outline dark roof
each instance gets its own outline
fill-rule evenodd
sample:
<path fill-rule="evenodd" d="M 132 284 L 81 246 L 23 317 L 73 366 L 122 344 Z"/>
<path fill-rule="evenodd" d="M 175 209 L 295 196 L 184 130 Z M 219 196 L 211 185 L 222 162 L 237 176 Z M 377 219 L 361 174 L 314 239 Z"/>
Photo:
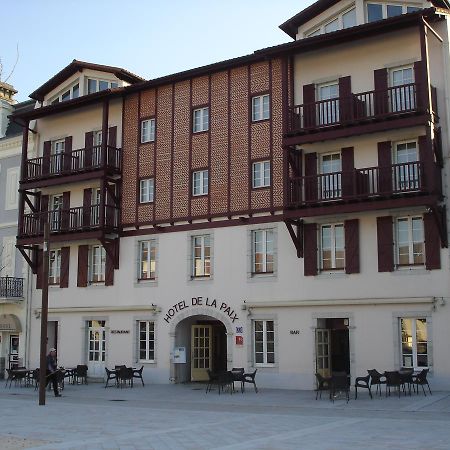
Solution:
<path fill-rule="evenodd" d="M 2 139 L 5 139 L 17 136 L 22 134 L 23 127 L 18 124 L 12 120 L 9 120 L 8 126 L 6 130 L 5 135 Z M 13 105 L 14 110 L 13 114 L 19 114 L 28 112 L 34 109 L 35 104 L 35 100 L 29 100 L 19 103 Z"/>
<path fill-rule="evenodd" d="M 342 0 L 317 0 L 317 1 L 280 25 L 279 28 L 291 37 L 295 39 L 299 27 L 337 3 Z M 450 4 L 448 0 L 430 0 L 432 5 L 439 8 L 450 9 Z"/>
<path fill-rule="evenodd" d="M 122 68 L 79 61 L 74 59 L 71 63 L 51 78 L 32 93 L 30 95 L 31 98 L 37 100 L 42 101 L 45 95 L 75 73 L 84 69 L 91 69 L 114 74 L 118 78 L 132 84 L 138 82 L 145 80 L 144 79 Z"/>

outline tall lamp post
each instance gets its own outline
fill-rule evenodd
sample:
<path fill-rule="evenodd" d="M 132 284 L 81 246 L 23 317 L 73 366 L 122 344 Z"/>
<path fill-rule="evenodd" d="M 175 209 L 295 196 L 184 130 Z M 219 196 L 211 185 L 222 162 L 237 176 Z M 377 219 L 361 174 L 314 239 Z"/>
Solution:
<path fill-rule="evenodd" d="M 42 267 L 42 296 L 41 319 L 40 357 L 39 389 L 39 405 L 45 405 L 46 378 L 47 366 L 46 360 L 47 352 L 47 333 L 48 311 L 48 280 L 49 258 L 50 243 L 49 242 L 49 229 L 48 216 L 44 224 L 44 241 Z"/>

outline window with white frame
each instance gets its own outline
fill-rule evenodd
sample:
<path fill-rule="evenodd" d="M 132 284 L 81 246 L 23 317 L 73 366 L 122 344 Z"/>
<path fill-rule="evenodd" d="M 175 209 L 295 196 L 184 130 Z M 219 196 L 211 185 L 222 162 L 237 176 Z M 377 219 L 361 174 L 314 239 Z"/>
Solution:
<path fill-rule="evenodd" d="M 58 285 L 60 282 L 61 255 L 61 249 L 54 249 L 49 252 L 49 273 L 48 271 L 49 279 L 49 284 L 54 285 Z"/>
<path fill-rule="evenodd" d="M 140 241 L 139 244 L 139 274 L 138 276 L 139 280 L 154 280 L 156 275 L 156 240 L 152 239 L 153 240 Z"/>
<path fill-rule="evenodd" d="M 400 318 L 401 342 L 401 353 L 402 357 L 401 362 L 402 367 L 407 368 L 422 369 L 428 367 L 429 363 L 428 354 L 428 341 L 427 318 Z"/>
<path fill-rule="evenodd" d="M 412 217 L 403 217 L 397 218 L 395 222 L 396 250 L 396 262 L 398 266 L 402 266 L 423 265 L 425 262 L 424 247 L 424 235 L 423 216 L 414 216 Z"/>
<path fill-rule="evenodd" d="M 144 120 L 141 121 L 141 143 L 144 143 L 151 142 L 155 141 L 155 120 L 153 117 L 152 119 L 148 119 Z"/>
<path fill-rule="evenodd" d="M 99 283 L 105 281 L 105 270 L 106 252 L 103 246 L 97 245 L 99 246 L 91 246 L 89 250 L 89 281 L 92 283 Z"/>
<path fill-rule="evenodd" d="M 194 109 L 193 114 L 193 131 L 194 133 L 206 131 L 209 129 L 209 107 L 201 107 L 203 108 Z"/>
<path fill-rule="evenodd" d="M 318 106 L 319 125 L 331 125 L 339 122 L 339 85 L 337 81 L 327 83 L 319 84 L 317 87 L 317 99 L 320 103 L 319 102 Z"/>
<path fill-rule="evenodd" d="M 49 207 L 49 211 L 50 231 L 60 231 L 61 227 L 62 212 L 63 206 L 63 194 L 56 194 L 51 196 L 50 195 L 49 203 L 50 209 Z"/>
<path fill-rule="evenodd" d="M 342 194 L 341 189 L 341 178 L 342 174 L 341 153 L 339 152 L 320 155 L 320 173 L 324 176 L 320 177 L 320 184 L 322 199 L 331 199 L 340 198 Z"/>
<path fill-rule="evenodd" d="M 408 142 L 396 143 L 394 149 L 394 159 L 395 167 L 394 172 L 396 191 L 407 191 L 414 190 L 419 188 L 419 173 L 418 150 L 416 141 L 412 141 Z"/>
<path fill-rule="evenodd" d="M 415 94 L 415 90 L 413 85 L 414 81 L 414 70 L 412 66 L 407 66 L 403 67 L 398 67 L 390 70 L 390 84 L 391 88 L 389 94 L 390 105 L 391 111 L 396 112 L 408 111 L 415 108 L 416 103 Z"/>
<path fill-rule="evenodd" d="M 192 177 L 192 192 L 193 196 L 199 196 L 208 194 L 208 181 L 209 177 L 208 170 L 202 170 L 198 171 L 194 171 Z"/>
<path fill-rule="evenodd" d="M 18 167 L 7 168 L 6 175 L 6 181 L 5 204 L 4 209 L 7 210 L 18 209 L 18 200 L 19 178 L 20 168 Z"/>
<path fill-rule="evenodd" d="M 252 163 L 252 188 L 270 187 L 270 161 L 260 161 Z"/>
<path fill-rule="evenodd" d="M 211 273 L 211 240 L 209 235 L 200 235 L 198 236 L 192 236 L 191 240 L 192 250 L 192 278 L 201 277 L 210 277 Z"/>
<path fill-rule="evenodd" d="M 334 270 L 342 270 L 345 266 L 345 249 L 344 228 L 343 224 L 329 224 L 320 226 L 320 252 L 321 270 L 325 271 Z"/>
<path fill-rule="evenodd" d="M 116 88 L 118 87 L 118 83 L 112 81 L 99 79 L 89 78 L 87 80 L 87 93 L 89 94 L 101 91 L 108 89 Z"/>
<path fill-rule="evenodd" d="M 398 4 L 380 3 L 366 2 L 366 19 L 368 23 L 404 14 L 409 13 L 415 12 L 421 9 L 420 7 L 406 4 Z"/>
<path fill-rule="evenodd" d="M 69 100 L 74 99 L 79 97 L 79 84 L 78 82 L 69 88 L 63 91 L 59 94 L 49 103 L 54 104 L 55 104 Z"/>
<path fill-rule="evenodd" d="M 266 230 L 255 230 L 251 232 L 252 246 L 252 274 L 273 273 L 274 271 L 274 231 L 270 229 Z"/>
<path fill-rule="evenodd" d="M 141 179 L 140 182 L 140 203 L 150 203 L 154 201 L 154 178 L 148 178 L 146 179 Z"/>
<path fill-rule="evenodd" d="M 139 335 L 139 360 L 142 362 L 154 362 L 155 358 L 155 325 L 153 321 L 138 321 Z"/>
<path fill-rule="evenodd" d="M 270 118 L 270 99 L 269 94 L 266 94 L 252 97 L 252 122 L 268 119 Z"/>
<path fill-rule="evenodd" d="M 352 27 L 357 25 L 356 14 L 356 9 L 353 5 L 353 7 L 344 11 L 338 15 L 324 22 L 316 28 L 306 32 L 305 35 L 307 37 L 317 36 L 318 35 Z"/>
<path fill-rule="evenodd" d="M 60 173 L 62 169 L 63 159 L 63 154 L 65 150 L 65 140 L 63 139 L 52 141 L 51 148 L 50 167 L 49 169 L 51 174 Z"/>
<path fill-rule="evenodd" d="M 253 322 L 254 326 L 254 360 L 255 366 L 271 365 L 275 364 L 275 337 L 274 320 L 256 320 Z"/>

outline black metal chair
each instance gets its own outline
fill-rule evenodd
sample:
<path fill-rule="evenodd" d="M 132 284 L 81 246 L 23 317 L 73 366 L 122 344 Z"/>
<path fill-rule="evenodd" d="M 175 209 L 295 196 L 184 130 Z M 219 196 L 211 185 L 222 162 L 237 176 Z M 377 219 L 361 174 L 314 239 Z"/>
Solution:
<path fill-rule="evenodd" d="M 142 383 L 142 386 L 144 386 L 144 383 L 142 374 L 143 372 L 144 366 L 143 366 L 139 369 L 134 369 L 133 372 L 133 378 L 140 379 Z"/>
<path fill-rule="evenodd" d="M 88 366 L 86 365 L 77 365 L 77 366 L 74 373 L 74 383 L 78 384 L 81 379 L 81 384 L 88 384 L 87 379 Z"/>
<path fill-rule="evenodd" d="M 416 375 L 412 375 L 412 380 L 413 386 L 416 386 L 417 390 L 417 395 L 419 392 L 419 386 L 422 386 L 423 392 L 426 397 L 426 392 L 424 386 L 427 385 L 429 390 L 430 395 L 432 395 L 431 389 L 429 383 L 427 379 L 427 376 L 429 372 L 429 369 L 423 369 L 421 372 Z"/>
<path fill-rule="evenodd" d="M 239 381 L 241 390 L 242 394 L 244 391 L 244 382 L 243 380 L 245 371 L 244 368 L 232 368 L 231 372 L 233 377 L 233 391 L 234 389 L 234 383 Z"/>
<path fill-rule="evenodd" d="M 208 382 L 206 388 L 206 393 L 207 393 L 211 391 L 213 385 L 217 385 L 218 387 L 218 373 L 216 373 L 212 371 L 209 369 L 207 369 L 208 377 Z"/>
<path fill-rule="evenodd" d="M 413 379 L 414 369 L 401 369 L 399 372 L 401 383 L 402 388 L 404 393 L 409 393 L 407 394 L 411 395 L 411 386 L 413 386 L 414 388 Z"/>
<path fill-rule="evenodd" d="M 370 376 L 370 381 L 371 389 L 375 384 L 376 386 L 376 391 L 381 397 L 382 393 L 382 385 L 386 384 L 386 380 L 385 376 L 381 373 L 379 373 L 376 369 L 372 369 L 367 371 Z"/>
<path fill-rule="evenodd" d="M 117 379 L 118 387 L 122 388 L 128 384 L 129 388 L 133 388 L 133 369 L 131 368 L 125 367 L 121 367 L 117 373 Z"/>
<path fill-rule="evenodd" d="M 330 389 L 330 384 L 331 380 L 332 379 L 323 377 L 321 374 L 317 373 L 315 374 L 316 380 L 316 390 L 315 388 L 316 394 L 316 401 L 318 398 L 320 392 L 320 397 L 321 399 L 322 392 L 325 391 L 329 391 Z"/>
<path fill-rule="evenodd" d="M 40 370 L 41 369 L 37 368 L 33 370 L 32 377 L 34 382 L 35 390 L 37 390 L 39 386 L 40 376 Z"/>
<path fill-rule="evenodd" d="M 117 383 L 117 372 L 115 371 L 110 370 L 106 368 L 105 369 L 107 377 L 106 383 L 105 384 L 105 388 L 107 388 L 110 380 L 114 380 L 116 385 Z"/>
<path fill-rule="evenodd" d="M 330 393 L 330 399 L 334 402 L 338 392 L 345 392 L 347 404 L 349 402 L 350 396 L 350 386 L 348 374 L 345 372 L 340 372 L 332 375 L 330 384 L 331 388 Z"/>
<path fill-rule="evenodd" d="M 9 387 L 11 387 L 11 386 L 12 381 L 14 381 L 14 374 L 12 369 L 6 369 L 7 373 L 7 377 L 5 385 L 5 389 L 8 385 L 8 381 L 9 383 Z"/>
<path fill-rule="evenodd" d="M 386 373 L 385 371 L 386 383 L 386 398 L 388 395 L 388 391 L 390 397 L 390 388 L 392 387 L 396 389 L 397 389 L 399 398 L 400 398 L 401 390 L 402 383 L 400 375 L 398 371 L 387 371 Z"/>
<path fill-rule="evenodd" d="M 244 373 L 242 381 L 243 382 L 242 387 L 243 391 L 245 391 L 245 383 L 253 384 L 254 388 L 256 393 L 258 393 L 258 389 L 256 385 L 255 378 L 257 370 L 256 368 L 253 373 Z"/>
<path fill-rule="evenodd" d="M 357 377 L 355 380 L 355 385 L 354 383 L 355 391 L 355 400 L 357 399 L 358 387 L 361 388 L 368 389 L 371 400 L 373 397 L 371 391 L 370 379 L 370 375 L 365 376 L 367 377 Z"/>

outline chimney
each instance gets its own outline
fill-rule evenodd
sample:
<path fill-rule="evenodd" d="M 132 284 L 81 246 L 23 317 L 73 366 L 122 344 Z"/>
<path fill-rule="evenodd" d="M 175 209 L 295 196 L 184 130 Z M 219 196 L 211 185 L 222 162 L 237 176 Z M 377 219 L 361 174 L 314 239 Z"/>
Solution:
<path fill-rule="evenodd" d="M 12 114 L 14 109 L 13 105 L 16 103 L 13 97 L 17 92 L 12 86 L 4 82 L 0 81 L 0 138 L 4 138 L 9 122 L 8 115 Z"/>

